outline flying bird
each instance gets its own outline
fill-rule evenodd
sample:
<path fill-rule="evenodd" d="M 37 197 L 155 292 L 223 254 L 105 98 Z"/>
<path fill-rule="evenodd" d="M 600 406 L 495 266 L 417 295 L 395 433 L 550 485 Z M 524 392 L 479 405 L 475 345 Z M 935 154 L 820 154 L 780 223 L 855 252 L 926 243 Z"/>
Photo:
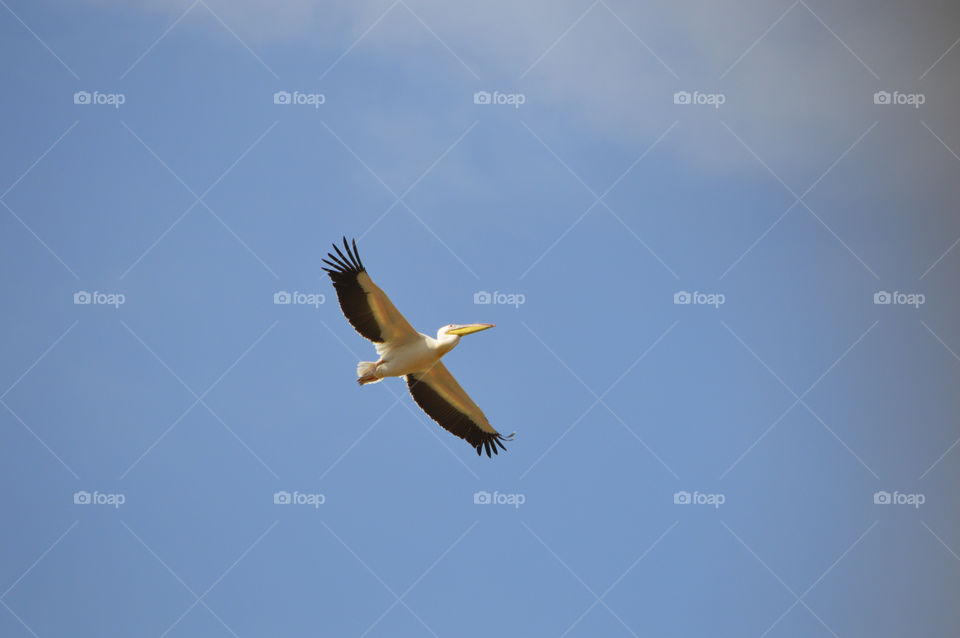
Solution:
<path fill-rule="evenodd" d="M 380 382 L 384 377 L 403 377 L 414 400 L 432 419 L 449 432 L 465 440 L 476 449 L 478 455 L 485 450 L 488 457 L 505 448 L 502 442 L 512 440 L 513 434 L 505 437 L 492 427 L 482 411 L 463 389 L 441 361 L 442 357 L 455 347 L 463 336 L 492 328 L 495 324 L 448 324 L 438 329 L 436 338 L 417 332 L 370 277 L 360 259 L 354 239 L 351 245 L 343 237 L 344 252 L 334 243 L 335 256 L 332 252 L 322 261 L 330 267 L 325 269 L 332 281 L 343 313 L 359 334 L 374 343 L 379 358 L 376 362 L 360 361 L 357 367 L 358 383 L 362 385 Z"/>

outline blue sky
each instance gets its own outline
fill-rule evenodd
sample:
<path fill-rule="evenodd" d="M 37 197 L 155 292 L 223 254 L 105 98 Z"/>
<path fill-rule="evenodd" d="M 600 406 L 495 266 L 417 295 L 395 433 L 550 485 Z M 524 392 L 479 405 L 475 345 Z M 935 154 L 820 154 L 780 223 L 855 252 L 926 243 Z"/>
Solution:
<path fill-rule="evenodd" d="M 470 3 L 458 8 L 430 0 L 343 3 L 186 1 L 3 3 L 0 17 L 4 53 L 0 209 L 0 322 L 0 469 L 8 515 L 0 533 L 0 636 L 293 636 L 316 635 L 850 636 L 953 635 L 959 626 L 960 552 L 958 409 L 960 181 L 960 14 L 942 4 L 699 2 Z M 420 412 L 397 380 L 358 389 L 354 365 L 374 352 L 342 317 L 320 260 L 340 236 L 356 237 L 367 270 L 416 328 L 430 335 L 447 322 L 494 322 L 497 329 L 464 339 L 445 362 L 501 432 L 518 432 L 505 454 L 483 459 Z M 274 304 L 280 290 L 317 303 Z M 523 303 L 474 303 L 481 291 Z M 277 491 L 309 502 L 275 504 Z"/>

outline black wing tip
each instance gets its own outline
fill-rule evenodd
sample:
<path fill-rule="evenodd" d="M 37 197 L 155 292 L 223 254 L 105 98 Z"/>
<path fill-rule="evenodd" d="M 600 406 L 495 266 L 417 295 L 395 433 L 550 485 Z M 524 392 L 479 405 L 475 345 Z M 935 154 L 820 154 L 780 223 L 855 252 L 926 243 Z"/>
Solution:
<path fill-rule="evenodd" d="M 345 236 L 342 237 L 344 247 L 354 266 L 356 266 L 360 271 L 365 270 L 360 259 L 356 244 L 356 239 L 352 238 L 352 251 L 350 244 Z"/>
<path fill-rule="evenodd" d="M 357 275 L 365 270 L 361 260 L 360 260 L 355 237 L 352 241 L 352 248 L 345 235 L 342 237 L 344 253 L 336 242 L 332 244 L 334 252 L 328 252 L 327 259 L 322 259 L 322 261 L 332 268 L 321 268 L 331 276 L 348 274 L 351 275 Z"/>
<path fill-rule="evenodd" d="M 503 445 L 503 442 L 510 442 L 514 440 L 515 432 L 505 436 L 499 433 L 495 433 L 487 436 L 481 440 L 477 442 L 474 446 L 479 457 L 485 451 L 488 457 L 492 457 L 492 455 L 498 455 L 500 450 L 506 451 L 507 448 Z"/>

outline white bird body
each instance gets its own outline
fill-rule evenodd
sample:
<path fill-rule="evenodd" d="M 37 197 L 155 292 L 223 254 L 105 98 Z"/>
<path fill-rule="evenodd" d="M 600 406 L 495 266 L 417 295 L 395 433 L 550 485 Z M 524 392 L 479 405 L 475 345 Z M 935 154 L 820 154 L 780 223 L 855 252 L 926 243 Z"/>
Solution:
<path fill-rule="evenodd" d="M 484 448 L 488 456 L 505 448 L 502 442 L 511 440 L 513 435 L 505 437 L 492 427 L 482 411 L 457 382 L 440 360 L 459 343 L 461 336 L 492 328 L 494 324 L 449 324 L 439 329 L 436 338 L 415 331 L 382 290 L 374 284 L 359 258 L 355 240 L 351 249 L 344 237 L 345 254 L 334 244 L 336 255 L 329 253 L 331 261 L 323 260 L 331 268 L 324 268 L 331 278 L 344 314 L 359 334 L 373 342 L 379 357 L 378 361 L 360 361 L 357 366 L 358 383 L 362 385 L 376 383 L 387 377 L 404 377 L 415 402 L 442 427 L 471 444 L 479 455 Z"/>
<path fill-rule="evenodd" d="M 377 353 L 381 356 L 378 362 L 359 362 L 358 367 L 359 380 L 375 376 L 376 380 L 364 381 L 362 383 L 375 383 L 386 377 L 400 377 L 419 372 L 427 371 L 439 362 L 441 358 L 458 344 L 460 339 L 460 335 L 449 335 L 442 332 L 450 326 L 446 326 L 438 331 L 437 339 L 421 333 L 400 341 L 395 341 L 376 345 Z"/>

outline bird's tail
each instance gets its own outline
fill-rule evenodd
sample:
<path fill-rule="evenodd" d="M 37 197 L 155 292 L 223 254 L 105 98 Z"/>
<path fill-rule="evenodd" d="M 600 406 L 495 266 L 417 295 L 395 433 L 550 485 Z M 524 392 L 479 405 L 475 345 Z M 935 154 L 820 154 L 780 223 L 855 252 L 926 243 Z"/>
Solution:
<path fill-rule="evenodd" d="M 373 383 L 376 383 L 383 380 L 375 375 L 376 362 L 362 361 L 358 363 L 357 368 L 358 383 L 362 385 Z"/>

